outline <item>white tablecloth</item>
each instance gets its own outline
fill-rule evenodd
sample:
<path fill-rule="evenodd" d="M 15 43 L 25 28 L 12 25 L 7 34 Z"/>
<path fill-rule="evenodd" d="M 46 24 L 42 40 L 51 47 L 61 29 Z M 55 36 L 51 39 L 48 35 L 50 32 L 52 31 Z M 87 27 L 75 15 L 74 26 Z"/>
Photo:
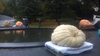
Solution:
<path fill-rule="evenodd" d="M 84 43 L 81 47 L 77 48 L 66 47 L 62 47 L 54 44 L 50 41 L 49 41 L 45 43 L 45 47 L 49 47 L 48 48 L 55 51 L 59 53 L 59 52 L 65 55 L 68 54 L 79 54 L 85 51 L 91 50 L 93 48 L 93 44 L 89 42 L 84 42 Z"/>

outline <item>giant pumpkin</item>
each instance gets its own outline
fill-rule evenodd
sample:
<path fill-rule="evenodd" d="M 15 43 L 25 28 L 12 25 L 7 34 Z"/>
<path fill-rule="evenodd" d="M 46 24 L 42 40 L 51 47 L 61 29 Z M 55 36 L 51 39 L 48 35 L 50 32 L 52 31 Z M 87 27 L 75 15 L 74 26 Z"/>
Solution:
<path fill-rule="evenodd" d="M 6 21 L 3 22 L 3 27 L 10 27 L 11 25 L 11 23 L 10 22 L 6 20 Z M 10 34 L 10 31 L 4 31 L 5 34 Z"/>
<path fill-rule="evenodd" d="M 51 39 L 52 43 L 53 43 L 59 46 L 67 47 L 71 47 L 76 48 L 82 46 L 84 42 L 86 37 L 84 33 L 76 27 L 72 25 L 61 25 L 57 27 L 56 27 L 51 35 Z"/>
<path fill-rule="evenodd" d="M 21 27 L 23 23 L 21 21 L 17 21 L 16 24 L 17 27 Z"/>
<path fill-rule="evenodd" d="M 83 20 L 80 20 L 79 25 L 79 27 L 85 27 L 92 26 L 92 24 L 89 20 L 85 19 L 81 19 Z"/>
<path fill-rule="evenodd" d="M 4 21 L 3 24 L 4 27 L 10 27 L 11 25 L 12 24 L 8 21 Z"/>
<path fill-rule="evenodd" d="M 23 23 L 21 21 L 17 21 L 16 23 L 16 27 L 22 27 Z M 16 33 L 19 34 L 23 33 L 23 30 L 16 30 Z"/>

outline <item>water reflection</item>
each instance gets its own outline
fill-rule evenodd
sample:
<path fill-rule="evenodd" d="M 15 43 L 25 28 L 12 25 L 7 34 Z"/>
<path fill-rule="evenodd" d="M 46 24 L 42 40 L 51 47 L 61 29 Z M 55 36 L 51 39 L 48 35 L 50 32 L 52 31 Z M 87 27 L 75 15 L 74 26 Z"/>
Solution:
<path fill-rule="evenodd" d="M 10 34 L 10 31 L 4 31 L 5 34 Z"/>
<path fill-rule="evenodd" d="M 32 42 L 45 41 L 49 41 L 50 39 L 50 35 L 51 37 L 52 30 L 12 30 L 10 31 L 0 31 L 0 36 L 1 34 L 0 41 L 1 42 Z"/>
<path fill-rule="evenodd" d="M 17 31 L 13 31 L 14 36 L 15 35 L 13 43 L 14 42 L 19 42 L 19 40 L 20 38 L 18 37 L 23 37 L 25 33 L 24 32 L 23 30 L 15 30 Z"/>

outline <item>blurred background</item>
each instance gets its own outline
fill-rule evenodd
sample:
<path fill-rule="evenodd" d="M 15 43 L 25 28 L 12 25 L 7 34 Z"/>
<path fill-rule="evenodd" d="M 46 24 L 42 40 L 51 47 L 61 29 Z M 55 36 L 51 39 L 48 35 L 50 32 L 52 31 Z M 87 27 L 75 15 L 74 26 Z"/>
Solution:
<path fill-rule="evenodd" d="M 39 19 L 42 21 L 44 21 L 48 19 L 51 20 L 55 20 L 55 23 L 56 21 L 58 25 L 62 23 L 60 22 L 63 22 L 69 24 L 74 24 L 74 25 L 78 24 L 81 19 L 87 19 L 91 21 L 92 21 L 94 12 L 95 12 L 93 8 L 96 7 L 98 7 L 99 9 L 100 5 L 100 0 L 0 0 L 0 13 L 1 15 L 5 15 L 13 18 L 17 20 L 18 22 L 18 20 L 22 20 L 23 17 L 27 17 L 29 20 L 29 24 L 31 24 L 33 22 L 38 22 L 38 18 Z M 2 18 L 0 15 L 0 19 L 3 19 L 5 18 Z M 9 19 L 8 17 L 7 19 Z"/>

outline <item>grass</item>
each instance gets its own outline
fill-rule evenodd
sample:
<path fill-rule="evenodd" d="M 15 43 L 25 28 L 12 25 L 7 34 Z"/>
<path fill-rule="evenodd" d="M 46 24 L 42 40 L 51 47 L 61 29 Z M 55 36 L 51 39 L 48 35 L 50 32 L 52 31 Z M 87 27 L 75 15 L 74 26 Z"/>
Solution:
<path fill-rule="evenodd" d="M 41 23 L 43 29 L 44 28 L 53 28 L 57 27 L 57 22 L 54 20 L 46 20 Z M 38 28 L 39 27 L 39 23 L 38 22 L 34 22 L 28 25 L 33 28 Z"/>
<path fill-rule="evenodd" d="M 50 20 L 48 19 L 46 20 L 41 23 L 43 29 L 44 28 L 56 28 L 57 27 L 57 23 L 56 20 Z M 38 22 L 34 22 L 28 25 L 33 28 L 38 28 L 39 27 L 39 23 Z M 68 23 L 64 22 L 61 22 L 61 24 L 68 24 L 66 23 L 71 24 L 69 23 L 77 24 L 77 21 L 76 23 L 70 22 L 71 23 L 66 22 Z"/>

